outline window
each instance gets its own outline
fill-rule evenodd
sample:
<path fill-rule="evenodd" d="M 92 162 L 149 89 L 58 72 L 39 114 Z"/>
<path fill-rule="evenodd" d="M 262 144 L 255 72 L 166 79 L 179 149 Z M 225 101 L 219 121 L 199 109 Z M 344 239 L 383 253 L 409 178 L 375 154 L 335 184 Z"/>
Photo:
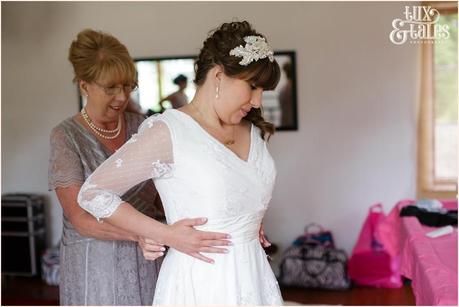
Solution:
<path fill-rule="evenodd" d="M 189 100 L 193 97 L 196 90 L 195 86 L 192 81 L 194 77 L 194 57 L 188 57 L 167 58 L 147 59 L 139 59 L 135 60 L 136 67 L 138 74 L 139 91 L 133 93 L 131 97 L 134 102 L 140 105 L 143 112 L 150 110 L 156 112 L 160 112 L 162 108 L 159 103 L 161 99 L 173 93 L 178 90 L 178 86 L 172 81 L 180 74 L 185 76 L 188 80 L 187 85 L 184 91 Z M 166 101 L 164 105 L 170 107 L 170 103 Z"/>
<path fill-rule="evenodd" d="M 438 2 L 427 4 L 437 8 L 440 14 L 439 24 L 448 25 L 450 34 L 449 39 L 438 41 L 432 44 L 422 44 L 422 68 L 421 101 L 419 117 L 418 162 L 418 197 L 446 198 L 454 197 L 457 192 L 458 161 L 457 157 L 458 119 L 458 68 L 457 27 L 458 23 L 457 14 L 457 2 L 442 3 Z"/>
<path fill-rule="evenodd" d="M 458 23 L 457 14 L 445 14 L 440 17 L 440 23 L 449 25 L 450 32 L 450 38 L 443 43 L 434 45 L 434 140 L 434 177 L 436 181 L 454 180 L 457 176 L 457 145 L 458 129 L 457 125 L 458 119 L 458 103 L 457 99 L 458 91 L 457 84 L 458 80 L 457 69 L 457 21 Z"/>

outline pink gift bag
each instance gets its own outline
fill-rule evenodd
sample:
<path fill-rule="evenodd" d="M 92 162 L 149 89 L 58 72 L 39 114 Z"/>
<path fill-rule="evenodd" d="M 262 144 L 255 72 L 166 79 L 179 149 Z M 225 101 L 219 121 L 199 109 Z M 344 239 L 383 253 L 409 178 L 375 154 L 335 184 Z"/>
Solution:
<path fill-rule="evenodd" d="M 400 273 L 398 256 L 391 256 L 378 238 L 377 230 L 378 226 L 385 218 L 381 204 L 376 204 L 370 207 L 368 215 L 363 225 L 358 239 L 348 263 L 348 275 L 356 284 L 360 285 L 385 288 L 398 288 L 403 286 Z"/>

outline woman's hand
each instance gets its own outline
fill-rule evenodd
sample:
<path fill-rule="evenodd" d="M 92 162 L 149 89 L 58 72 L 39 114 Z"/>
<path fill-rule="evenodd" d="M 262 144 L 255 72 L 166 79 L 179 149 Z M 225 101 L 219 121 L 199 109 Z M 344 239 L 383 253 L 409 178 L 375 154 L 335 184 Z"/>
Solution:
<path fill-rule="evenodd" d="M 271 244 L 266 238 L 264 234 L 264 231 L 263 224 L 262 222 L 260 227 L 259 234 L 259 240 L 263 247 L 267 248 L 267 247 L 271 246 Z"/>
<path fill-rule="evenodd" d="M 193 228 L 196 226 L 202 225 L 207 222 L 207 218 L 196 218 L 192 219 L 183 219 L 169 226 L 170 230 L 168 237 L 165 242 L 173 248 L 179 251 L 201 260 L 208 263 L 214 263 L 214 260 L 203 255 L 200 253 L 228 253 L 227 249 L 216 247 L 219 246 L 227 246 L 232 244 L 229 240 L 230 236 L 227 234 L 212 232 L 200 231 Z"/>
<path fill-rule="evenodd" d="M 160 257 L 164 256 L 164 252 L 166 249 L 163 244 L 161 244 L 151 239 L 146 238 L 142 237 L 139 236 L 137 240 L 137 241 L 143 252 L 144 258 L 147 260 L 155 260 Z"/>

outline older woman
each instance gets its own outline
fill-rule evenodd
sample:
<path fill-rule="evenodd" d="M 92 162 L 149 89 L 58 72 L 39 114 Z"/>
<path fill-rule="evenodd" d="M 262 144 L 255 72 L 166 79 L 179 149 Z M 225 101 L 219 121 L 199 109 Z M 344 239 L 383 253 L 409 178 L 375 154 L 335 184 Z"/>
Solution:
<path fill-rule="evenodd" d="M 74 81 L 78 83 L 82 95 L 86 97 L 87 104 L 79 113 L 66 119 L 53 129 L 50 136 L 51 148 L 49 171 L 49 188 L 55 190 L 64 213 L 64 223 L 61 243 L 60 304 L 65 305 L 150 305 L 153 300 L 155 285 L 160 263 L 153 260 L 163 255 L 165 249 L 162 245 L 106 223 L 99 222 L 78 206 L 77 196 L 83 183 L 92 172 L 124 144 L 136 131 L 144 119 L 141 115 L 125 111 L 128 104 L 130 93 L 136 89 L 137 76 L 134 64 L 125 46 L 111 35 L 91 30 L 84 30 L 78 34 L 77 39 L 70 45 L 69 58 L 75 73 Z M 193 226 L 205 224 L 205 219 L 182 219 L 166 230 L 168 235 L 177 245 L 187 249 L 190 255 L 207 260 L 199 252 L 223 253 L 225 249 L 214 247 L 228 245 L 227 235 L 194 230 Z M 153 219 L 164 220 L 164 213 L 155 188 L 150 180 L 137 183 L 122 195 L 122 199 L 131 204 L 155 223 Z M 159 140 L 158 147 L 162 146 Z"/>

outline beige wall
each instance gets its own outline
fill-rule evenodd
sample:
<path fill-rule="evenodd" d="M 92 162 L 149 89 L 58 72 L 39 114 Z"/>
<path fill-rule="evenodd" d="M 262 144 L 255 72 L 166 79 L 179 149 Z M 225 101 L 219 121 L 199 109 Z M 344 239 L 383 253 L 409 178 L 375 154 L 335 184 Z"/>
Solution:
<path fill-rule="evenodd" d="M 78 31 L 86 27 L 105 30 L 113 34 L 126 44 L 134 57 L 196 54 L 209 29 L 234 17 L 251 21 L 261 33 L 265 33 L 274 49 L 297 51 L 299 130 L 295 132 L 279 132 L 270 142 L 270 149 L 277 163 L 278 177 L 270 209 L 265 220 L 266 231 L 270 239 L 285 248 L 302 230 L 306 223 L 316 221 L 333 230 L 338 246 L 351 250 L 368 207 L 373 203 L 382 202 L 388 211 L 399 199 L 415 197 L 415 103 L 417 98 L 419 47 L 411 44 L 395 46 L 388 39 L 392 20 L 402 16 L 404 3 L 247 3 L 243 2 L 221 3 L 107 3 L 52 3 L 2 2 L 2 192 L 34 192 L 49 195 L 50 242 L 57 243 L 61 232 L 61 211 L 53 193 L 47 192 L 48 134 L 54 125 L 78 111 L 77 91 L 71 81 L 73 72 L 66 58 L 68 45 Z"/>

